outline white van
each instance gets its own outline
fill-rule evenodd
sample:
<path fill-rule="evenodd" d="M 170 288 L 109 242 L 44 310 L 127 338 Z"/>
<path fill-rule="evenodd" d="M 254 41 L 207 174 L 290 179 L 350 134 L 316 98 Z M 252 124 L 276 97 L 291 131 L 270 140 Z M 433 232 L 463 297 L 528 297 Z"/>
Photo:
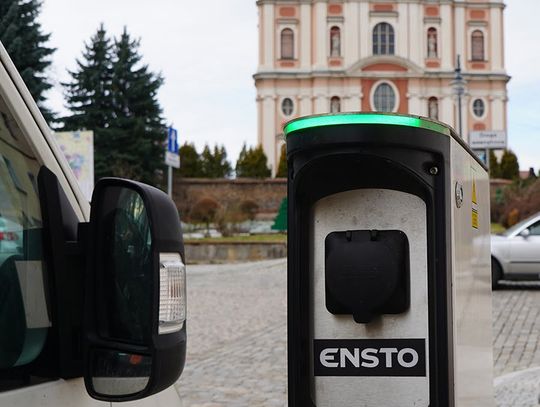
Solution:
<path fill-rule="evenodd" d="M 179 218 L 175 205 L 166 194 L 152 187 L 132 181 L 111 178 L 98 181 L 90 205 L 82 194 L 67 162 L 52 138 L 50 130 L 4 48 L 0 45 L 0 223 L 17 239 L 2 243 L 6 250 L 0 250 L 0 406 L 110 406 L 125 401 L 136 406 L 167 406 L 180 405 L 179 397 L 173 385 L 183 371 L 186 345 L 184 252 Z"/>

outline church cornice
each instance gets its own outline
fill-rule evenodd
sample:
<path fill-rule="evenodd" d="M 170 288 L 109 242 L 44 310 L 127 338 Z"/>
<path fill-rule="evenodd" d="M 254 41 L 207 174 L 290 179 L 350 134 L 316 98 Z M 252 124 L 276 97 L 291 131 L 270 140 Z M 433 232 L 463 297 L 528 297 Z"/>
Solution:
<path fill-rule="evenodd" d="M 414 63 L 408 59 L 398 56 L 394 55 L 374 55 L 366 58 L 362 58 L 345 70 L 348 75 L 353 75 L 358 72 L 372 65 L 382 64 L 386 64 L 393 65 L 404 68 L 410 73 L 424 74 L 424 70 L 418 65 Z"/>
<path fill-rule="evenodd" d="M 253 75 L 254 81 L 263 80 L 290 79 L 336 78 L 367 78 L 371 79 L 375 77 L 380 79 L 454 79 L 455 75 L 455 71 L 435 71 L 407 72 L 387 72 L 365 71 L 358 71 L 350 74 L 343 70 L 338 71 L 334 70 L 318 70 L 316 71 L 301 71 L 279 72 L 262 71 Z M 463 77 L 468 81 L 486 80 L 493 81 L 502 81 L 507 82 L 512 78 L 505 73 L 470 73 L 464 72 Z"/>
<path fill-rule="evenodd" d="M 400 3 L 413 3 L 434 4 L 438 4 L 442 5 L 447 4 L 454 5 L 458 7 L 475 8 L 505 8 L 506 4 L 502 1 L 491 1 L 475 2 L 464 0 L 463 1 L 457 0 L 393 0 L 393 2 Z M 265 4 L 276 4 L 274 5 L 282 4 L 286 5 L 297 4 L 313 4 L 321 2 L 325 3 L 329 3 L 329 0 L 257 0 L 256 3 L 257 6 Z M 347 0 L 347 2 L 354 3 L 352 2 L 361 3 L 375 3 L 381 1 L 373 0 Z M 343 0 L 330 0 L 334 3 L 341 3 L 346 2 Z"/>

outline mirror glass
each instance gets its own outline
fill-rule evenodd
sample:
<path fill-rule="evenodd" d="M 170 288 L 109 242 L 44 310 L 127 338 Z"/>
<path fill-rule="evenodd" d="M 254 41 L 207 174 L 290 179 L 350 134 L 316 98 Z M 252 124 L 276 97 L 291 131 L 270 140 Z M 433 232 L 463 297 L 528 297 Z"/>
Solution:
<path fill-rule="evenodd" d="M 98 287 L 98 305 L 100 329 L 102 336 L 127 342 L 144 344 L 150 337 L 153 288 L 152 242 L 149 219 L 142 197 L 132 189 L 119 187 L 108 187 L 103 195 L 98 240 L 101 246 L 99 251 L 100 277 Z"/>
<path fill-rule="evenodd" d="M 104 396 L 126 396 L 137 393 L 145 389 L 148 384 L 151 372 L 151 357 L 137 354 L 120 352 L 119 351 L 103 349 L 94 349 L 92 352 L 92 385 L 95 392 Z"/>

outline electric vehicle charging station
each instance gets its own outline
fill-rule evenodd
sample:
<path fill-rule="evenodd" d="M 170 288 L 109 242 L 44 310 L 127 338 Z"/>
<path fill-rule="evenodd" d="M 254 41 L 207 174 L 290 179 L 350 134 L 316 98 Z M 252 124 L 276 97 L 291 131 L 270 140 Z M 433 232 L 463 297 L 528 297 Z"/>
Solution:
<path fill-rule="evenodd" d="M 288 339 L 289 407 L 327 407 L 378 406 L 393 407 L 494 406 L 492 365 L 489 182 L 485 166 L 451 128 L 432 120 L 415 116 L 372 113 L 350 113 L 299 118 L 286 124 L 288 171 Z"/>

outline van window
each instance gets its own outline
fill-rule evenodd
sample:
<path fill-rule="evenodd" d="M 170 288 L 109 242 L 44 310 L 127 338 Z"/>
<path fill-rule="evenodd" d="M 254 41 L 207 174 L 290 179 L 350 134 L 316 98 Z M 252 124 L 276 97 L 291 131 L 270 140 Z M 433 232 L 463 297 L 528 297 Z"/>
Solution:
<path fill-rule="evenodd" d="M 35 183 L 41 164 L 33 152 L 9 110 L 4 100 L 0 95 L 0 288 L 0 370 L 28 364 L 38 357 L 43 348 L 51 322 L 46 300 L 44 281 L 45 265 L 42 256 L 42 219 L 39 198 Z"/>

